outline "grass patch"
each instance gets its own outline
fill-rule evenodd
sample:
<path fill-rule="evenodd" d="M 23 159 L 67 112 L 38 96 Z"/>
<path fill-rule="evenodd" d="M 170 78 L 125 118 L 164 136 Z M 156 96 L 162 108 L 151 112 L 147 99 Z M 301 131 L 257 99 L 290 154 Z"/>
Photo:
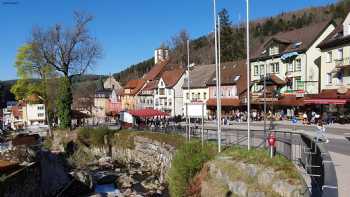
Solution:
<path fill-rule="evenodd" d="M 243 163 L 256 164 L 262 166 L 270 167 L 279 172 L 278 174 L 280 179 L 289 179 L 297 182 L 299 184 L 302 179 L 302 178 L 292 162 L 283 156 L 279 154 L 278 154 L 271 159 L 268 150 L 264 149 L 253 149 L 249 151 L 245 148 L 239 147 L 240 146 L 235 146 L 225 150 L 222 154 L 222 155 L 231 157 L 235 160 L 245 162 Z"/>
<path fill-rule="evenodd" d="M 113 137 L 116 132 L 116 130 L 111 130 L 105 127 L 100 127 L 102 128 L 82 128 L 78 130 L 78 140 L 84 144 L 89 145 L 102 146 L 105 144 L 105 140 L 104 139 L 106 135 L 108 140 L 113 138 Z"/>
<path fill-rule="evenodd" d="M 213 144 L 206 144 L 202 147 L 201 142 L 197 141 L 194 141 L 186 143 L 178 149 L 172 161 L 172 165 L 167 174 L 167 181 L 169 185 L 169 189 L 171 196 L 177 197 L 184 196 L 186 189 L 194 175 L 198 173 L 203 167 L 204 163 L 214 158 L 217 152 L 216 146 Z"/>

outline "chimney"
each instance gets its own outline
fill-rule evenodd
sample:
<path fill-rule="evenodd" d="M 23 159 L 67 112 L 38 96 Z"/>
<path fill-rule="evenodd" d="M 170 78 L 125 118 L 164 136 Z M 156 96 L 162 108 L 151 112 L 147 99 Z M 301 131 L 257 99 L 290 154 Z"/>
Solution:
<path fill-rule="evenodd" d="M 155 64 L 157 64 L 157 63 L 165 61 L 169 59 L 169 53 L 168 49 L 164 48 L 159 48 L 155 50 L 154 61 L 155 59 Z"/>

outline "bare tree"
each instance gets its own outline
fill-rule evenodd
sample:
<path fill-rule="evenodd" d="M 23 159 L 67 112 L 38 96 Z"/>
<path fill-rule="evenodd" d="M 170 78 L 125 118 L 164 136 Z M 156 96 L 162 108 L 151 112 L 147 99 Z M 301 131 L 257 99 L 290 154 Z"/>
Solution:
<path fill-rule="evenodd" d="M 72 85 L 72 77 L 81 75 L 85 73 L 95 65 L 97 60 L 101 57 L 101 49 L 95 38 L 90 35 L 87 26 L 93 20 L 93 16 L 82 13 L 74 12 L 74 19 L 75 23 L 73 28 L 64 28 L 58 24 L 49 29 L 35 28 L 32 33 L 32 38 L 30 43 L 33 48 L 34 54 L 46 65 L 51 67 L 65 78 L 68 95 L 66 99 L 68 104 L 65 114 L 68 121 L 66 125 L 70 125 L 71 119 L 71 105 L 73 100 L 71 87 Z"/>
<path fill-rule="evenodd" d="M 185 30 L 183 30 L 171 38 L 170 46 L 171 48 L 171 59 L 172 63 L 175 63 L 185 65 L 187 64 L 187 40 L 189 40 L 189 35 L 187 31 Z"/>

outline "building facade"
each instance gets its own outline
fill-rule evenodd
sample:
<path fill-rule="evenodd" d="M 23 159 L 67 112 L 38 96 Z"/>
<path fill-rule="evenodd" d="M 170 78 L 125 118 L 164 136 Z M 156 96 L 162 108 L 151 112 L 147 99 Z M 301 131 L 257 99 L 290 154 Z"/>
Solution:
<path fill-rule="evenodd" d="M 320 82 L 319 78 L 320 72 L 319 68 L 320 66 L 321 50 L 317 47 L 335 28 L 334 24 L 329 21 L 314 24 L 300 29 L 279 33 L 271 37 L 258 48 L 252 56 L 250 70 L 251 68 L 251 80 L 253 83 L 261 80 L 262 76 L 266 74 L 272 75 L 281 80 L 288 82 L 280 91 L 282 95 L 286 94 L 291 95 L 300 94 L 302 91 L 303 94 L 318 94 L 320 89 Z M 252 88 L 253 93 L 261 92 L 262 88 L 263 88 L 261 84 L 255 83 Z"/>
<path fill-rule="evenodd" d="M 216 65 L 213 64 L 209 65 L 197 65 L 191 68 L 189 77 L 190 79 L 189 84 L 189 88 L 188 90 L 187 76 L 182 87 L 183 95 L 183 111 L 186 112 L 186 107 L 190 109 L 192 105 L 204 105 L 204 117 L 208 119 L 208 113 L 206 103 L 208 101 L 209 97 L 209 88 L 206 84 L 210 79 L 214 73 L 215 71 L 215 66 Z M 198 117 L 202 117 L 200 116 L 198 115 Z"/>
<path fill-rule="evenodd" d="M 183 115 L 183 94 L 182 87 L 184 82 L 185 76 L 185 70 L 180 68 L 172 70 L 165 71 L 162 75 L 158 82 L 157 87 L 155 91 L 154 98 L 154 108 L 165 112 L 169 113 L 170 116 L 174 116 Z"/>
<path fill-rule="evenodd" d="M 45 105 L 43 104 L 26 104 L 22 109 L 23 116 L 23 120 L 24 120 L 26 126 L 41 126 L 45 125 L 46 119 L 46 112 Z"/>

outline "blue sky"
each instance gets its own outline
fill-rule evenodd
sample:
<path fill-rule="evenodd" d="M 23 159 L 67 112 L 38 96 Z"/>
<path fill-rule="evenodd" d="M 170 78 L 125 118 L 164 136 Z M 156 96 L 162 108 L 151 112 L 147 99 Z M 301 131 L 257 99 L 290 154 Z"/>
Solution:
<path fill-rule="evenodd" d="M 16 79 L 16 71 L 13 65 L 15 60 L 16 50 L 29 38 L 33 26 L 49 27 L 56 23 L 72 25 L 72 12 L 76 10 L 89 12 L 96 17 L 90 25 L 91 32 L 103 46 L 103 56 L 95 69 L 88 72 L 99 74 L 114 73 L 124 69 L 129 65 L 136 63 L 153 56 L 153 50 L 163 42 L 168 40 L 182 29 L 187 29 L 192 39 L 206 34 L 213 30 L 212 0 L 95 0 L 0 0 L 0 80 Z M 279 13 L 311 6 L 326 5 L 337 0 L 295 0 L 291 1 L 273 0 L 251 0 L 251 19 L 275 15 Z M 217 9 L 227 8 L 233 22 L 238 22 L 239 18 L 244 21 L 245 11 L 245 0 L 217 0 Z M 5 4 L 2 2 L 15 2 L 19 2 L 15 4 Z"/>

